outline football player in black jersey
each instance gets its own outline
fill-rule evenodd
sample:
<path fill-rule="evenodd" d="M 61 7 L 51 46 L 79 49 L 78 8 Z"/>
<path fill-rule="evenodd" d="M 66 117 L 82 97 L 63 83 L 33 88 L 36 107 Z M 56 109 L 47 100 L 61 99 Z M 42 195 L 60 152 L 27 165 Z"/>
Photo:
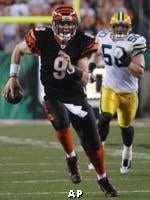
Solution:
<path fill-rule="evenodd" d="M 23 41 L 16 46 L 12 54 L 9 79 L 4 89 L 4 96 L 7 98 L 9 91 L 14 95 L 14 88 L 20 86 L 18 78 L 18 74 L 20 66 L 20 61 L 23 54 L 28 53 L 39 55 L 41 59 L 41 63 L 40 78 L 45 90 L 44 105 L 47 116 L 55 129 L 56 135 L 62 146 L 66 154 L 66 159 L 68 167 L 68 172 L 73 183 L 78 183 L 81 181 L 81 177 L 78 160 L 71 134 L 70 122 L 72 124 L 80 139 L 83 148 L 87 156 L 94 166 L 96 171 L 98 184 L 105 195 L 113 197 L 118 195 L 117 192 L 110 183 L 106 174 L 104 159 L 104 150 L 101 144 L 96 125 L 96 121 L 93 110 L 86 100 L 85 87 L 89 79 L 88 66 L 88 59 L 87 57 L 97 50 L 97 45 L 94 38 L 88 36 L 78 29 L 78 19 L 76 13 L 72 7 L 66 6 L 60 6 L 54 10 L 52 17 L 52 27 L 40 27 L 34 28 L 28 32 Z"/>

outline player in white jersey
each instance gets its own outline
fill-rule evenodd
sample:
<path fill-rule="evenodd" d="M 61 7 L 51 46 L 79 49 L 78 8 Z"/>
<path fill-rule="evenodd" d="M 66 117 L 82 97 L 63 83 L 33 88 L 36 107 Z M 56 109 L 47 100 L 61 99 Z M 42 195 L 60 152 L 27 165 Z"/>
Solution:
<path fill-rule="evenodd" d="M 122 160 L 120 170 L 121 174 L 126 174 L 129 170 L 131 166 L 132 154 L 132 146 L 134 135 L 134 129 L 132 123 L 136 113 L 138 104 L 138 99 L 137 95 L 138 89 L 138 79 L 142 77 L 144 73 L 144 69 L 145 63 L 143 53 L 146 49 L 146 43 L 145 38 L 137 34 L 130 33 L 131 31 L 131 19 L 127 13 L 121 12 L 117 12 L 113 14 L 110 22 L 111 30 L 106 32 L 100 31 L 97 35 L 97 40 L 99 44 L 101 53 L 102 53 L 104 59 L 105 65 L 102 84 L 102 92 L 101 99 L 100 103 L 101 111 L 99 118 L 98 126 L 100 135 L 104 144 L 109 132 L 109 124 L 115 113 L 117 114 L 118 123 L 121 129 L 123 143 Z"/>

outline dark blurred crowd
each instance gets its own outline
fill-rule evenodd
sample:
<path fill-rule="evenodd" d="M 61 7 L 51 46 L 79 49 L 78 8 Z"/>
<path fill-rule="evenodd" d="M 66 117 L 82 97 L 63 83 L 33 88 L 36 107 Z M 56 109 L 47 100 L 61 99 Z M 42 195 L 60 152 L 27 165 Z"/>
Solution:
<path fill-rule="evenodd" d="M 125 0 L 80 0 L 80 22 L 81 26 L 86 32 L 96 36 L 97 31 L 103 29 L 109 29 L 109 23 L 111 15 L 116 11 L 127 11 L 132 18 L 134 13 L 131 11 L 132 7 L 132 4 L 127 4 Z M 72 0 L 0 0 L 0 16 L 39 16 L 37 15 L 46 16 L 50 16 L 53 10 L 57 5 L 64 4 L 68 4 L 72 6 Z M 3 50 L 7 52 L 12 51 L 14 47 L 19 41 L 23 39 L 24 36 L 27 31 L 34 24 L 8 24 L 0 23 L 0 50 Z"/>

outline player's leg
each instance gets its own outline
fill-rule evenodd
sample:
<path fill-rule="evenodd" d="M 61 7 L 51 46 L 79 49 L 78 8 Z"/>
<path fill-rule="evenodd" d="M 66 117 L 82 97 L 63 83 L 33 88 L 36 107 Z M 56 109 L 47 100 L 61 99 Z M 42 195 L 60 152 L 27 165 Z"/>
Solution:
<path fill-rule="evenodd" d="M 112 118 L 116 111 L 119 104 L 117 95 L 115 93 L 112 89 L 108 88 L 103 88 L 100 102 L 100 114 L 98 122 L 98 128 L 99 132 L 102 142 L 106 142 L 105 141 L 109 133 L 109 125 Z"/>
<path fill-rule="evenodd" d="M 126 128 L 121 127 L 122 138 L 123 142 L 122 158 L 121 164 L 120 171 L 122 174 L 126 174 L 129 170 L 131 168 L 132 154 L 132 146 L 134 135 L 134 128 L 131 126 L 130 126 Z"/>
<path fill-rule="evenodd" d="M 120 96 L 122 104 L 121 104 L 122 106 L 117 110 L 118 118 L 118 122 L 121 129 L 122 138 L 123 144 L 122 159 L 121 164 L 120 171 L 122 174 L 126 174 L 129 170 L 131 168 L 132 154 L 132 147 L 134 136 L 134 129 L 131 125 L 135 116 L 137 109 L 137 94 L 135 93 L 130 93 L 132 94 L 127 94 Z"/>
<path fill-rule="evenodd" d="M 100 101 L 100 113 L 98 123 L 98 128 L 99 134 L 101 138 L 101 139 L 103 146 L 105 142 L 109 133 L 110 126 L 110 122 L 113 117 L 113 116 L 115 113 L 119 103 L 117 97 L 117 96 L 113 90 L 109 88 L 103 88 L 102 91 L 102 93 Z M 90 162 L 88 165 L 88 169 L 93 171 L 94 167 Z"/>
<path fill-rule="evenodd" d="M 103 112 L 103 110 L 101 114 L 100 112 L 98 123 L 98 128 L 101 139 L 104 144 L 106 140 L 109 133 L 110 126 L 110 122 L 113 116 L 112 114 L 108 112 Z"/>
<path fill-rule="evenodd" d="M 81 177 L 80 172 L 78 159 L 76 153 L 74 149 L 74 144 L 73 142 L 72 135 L 70 127 L 70 122 L 69 115 L 68 111 L 64 105 L 64 104 L 54 99 L 50 99 L 45 102 L 44 107 L 46 113 L 48 118 L 51 122 L 53 126 L 55 129 L 55 134 L 58 140 L 61 144 L 66 154 L 66 158 L 68 169 L 69 174 L 71 179 L 73 183 L 78 183 L 81 181 Z"/>
<path fill-rule="evenodd" d="M 75 129 L 80 139 L 81 143 L 82 146 L 85 152 L 85 153 L 92 164 L 93 164 L 96 171 L 97 176 L 97 180 L 99 185 L 106 196 L 117 196 L 117 192 L 110 183 L 106 174 L 104 154 L 104 148 L 102 144 L 101 143 L 97 128 L 95 115 L 94 114 L 92 107 L 88 104 L 86 100 L 83 102 L 82 103 L 82 110 L 86 111 L 87 113 L 88 114 L 84 117 L 79 117 L 73 114 L 71 114 L 71 119 L 70 117 L 73 126 Z"/>

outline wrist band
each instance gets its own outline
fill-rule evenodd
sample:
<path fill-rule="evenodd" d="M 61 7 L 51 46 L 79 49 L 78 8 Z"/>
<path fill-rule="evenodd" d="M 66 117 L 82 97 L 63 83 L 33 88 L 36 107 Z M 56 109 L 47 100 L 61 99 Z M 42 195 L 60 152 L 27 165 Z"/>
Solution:
<path fill-rule="evenodd" d="M 10 77 L 14 76 L 18 76 L 19 75 L 20 65 L 18 64 L 11 64 L 10 67 Z"/>
<path fill-rule="evenodd" d="M 18 76 L 16 75 L 10 75 L 9 78 L 18 78 Z"/>
<path fill-rule="evenodd" d="M 95 63 L 93 62 L 91 62 L 88 67 L 89 68 L 89 72 L 92 73 L 95 68 L 97 67 Z"/>
<path fill-rule="evenodd" d="M 71 71 L 67 69 L 67 73 L 69 74 L 73 74 L 75 71 L 75 67 L 73 65 L 72 70 L 73 71 Z"/>
<path fill-rule="evenodd" d="M 67 69 L 67 72 L 70 78 L 76 80 L 76 81 L 81 80 L 83 73 L 83 71 L 78 68 L 79 67 L 74 66 L 73 65 L 74 69 L 70 74 L 70 71 L 69 73 Z"/>

